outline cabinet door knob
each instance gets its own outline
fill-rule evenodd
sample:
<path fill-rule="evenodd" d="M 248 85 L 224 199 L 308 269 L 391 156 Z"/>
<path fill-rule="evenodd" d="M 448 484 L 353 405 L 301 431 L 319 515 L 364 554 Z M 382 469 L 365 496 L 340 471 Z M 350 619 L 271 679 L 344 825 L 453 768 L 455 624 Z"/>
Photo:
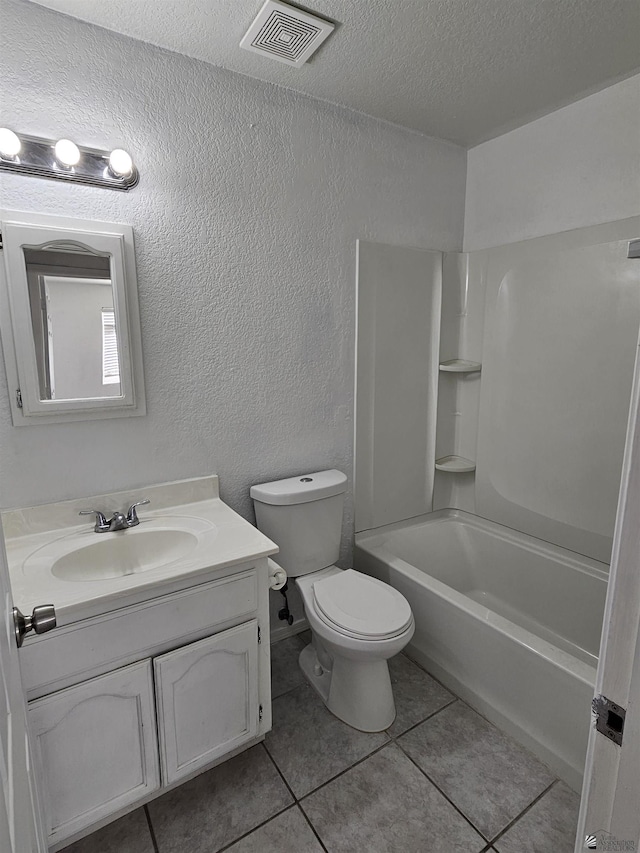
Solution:
<path fill-rule="evenodd" d="M 39 634 L 44 633 L 56 627 L 57 622 L 54 605 L 49 604 L 35 607 L 32 612 L 31 616 L 24 616 L 18 608 L 13 607 L 13 617 L 16 642 L 18 647 L 22 646 L 24 635 L 32 630 Z"/>

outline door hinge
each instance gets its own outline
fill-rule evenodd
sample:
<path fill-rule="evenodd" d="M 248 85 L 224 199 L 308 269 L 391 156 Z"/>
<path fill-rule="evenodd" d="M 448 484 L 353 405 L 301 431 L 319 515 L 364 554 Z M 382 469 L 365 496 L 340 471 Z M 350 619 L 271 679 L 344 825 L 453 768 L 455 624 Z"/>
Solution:
<path fill-rule="evenodd" d="M 263 717 L 263 707 L 261 704 L 259 707 L 259 721 L 262 721 Z"/>
<path fill-rule="evenodd" d="M 16 404 L 18 408 L 22 409 L 23 407 L 23 403 L 22 399 L 21 390 L 17 388 L 16 393 Z"/>
<path fill-rule="evenodd" d="M 258 625 L 257 634 L 257 640 L 258 644 L 261 644 L 261 629 Z"/>
<path fill-rule="evenodd" d="M 595 696 L 592 702 L 592 709 L 596 723 L 596 730 L 604 735 L 619 746 L 621 746 L 623 737 L 626 710 L 609 699 L 604 696 Z"/>

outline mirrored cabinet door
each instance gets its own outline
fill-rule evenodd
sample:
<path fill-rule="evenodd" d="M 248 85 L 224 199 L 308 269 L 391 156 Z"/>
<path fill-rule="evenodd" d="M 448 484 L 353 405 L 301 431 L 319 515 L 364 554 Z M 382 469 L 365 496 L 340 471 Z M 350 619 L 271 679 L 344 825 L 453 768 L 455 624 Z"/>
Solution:
<path fill-rule="evenodd" d="M 83 222 L 8 212 L 1 217 L 5 278 L 2 296 L 8 310 L 2 312 L 0 324 L 11 395 L 16 387 L 13 402 L 14 425 L 145 413 L 133 233 L 129 226 L 109 223 Z"/>

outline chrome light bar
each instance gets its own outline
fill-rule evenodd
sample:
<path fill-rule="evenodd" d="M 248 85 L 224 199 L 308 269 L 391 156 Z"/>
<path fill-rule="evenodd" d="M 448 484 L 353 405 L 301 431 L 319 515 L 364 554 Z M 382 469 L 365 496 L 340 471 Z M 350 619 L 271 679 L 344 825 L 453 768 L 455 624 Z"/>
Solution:
<path fill-rule="evenodd" d="M 80 146 L 67 139 L 54 140 L 15 133 L 7 128 L 0 128 L 0 169 L 31 176 L 67 181 L 125 191 L 135 186 L 139 180 L 139 174 L 130 155 L 122 149 L 107 151 Z"/>

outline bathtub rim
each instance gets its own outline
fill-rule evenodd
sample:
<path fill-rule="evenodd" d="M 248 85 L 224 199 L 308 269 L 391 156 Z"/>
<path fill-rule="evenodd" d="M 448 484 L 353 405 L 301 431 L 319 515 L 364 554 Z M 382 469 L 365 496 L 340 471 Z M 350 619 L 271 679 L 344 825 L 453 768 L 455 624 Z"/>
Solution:
<path fill-rule="evenodd" d="M 355 535 L 355 547 L 388 567 L 389 573 L 397 571 L 419 584 L 428 588 L 437 596 L 508 637 L 534 654 L 552 663 L 571 675 L 594 688 L 598 655 L 593 665 L 562 649 L 476 601 L 394 554 L 378 540 L 388 533 L 442 521 L 454 521 L 476 528 L 519 547 L 560 562 L 577 571 L 607 582 L 609 575 L 607 564 L 536 538 L 475 515 L 456 509 L 443 509 L 407 520 L 360 532 Z"/>
<path fill-rule="evenodd" d="M 564 563 L 608 581 L 609 573 L 609 564 L 589 556 L 546 541 L 479 515 L 455 508 L 444 508 L 435 511 L 385 525 L 355 532 L 355 544 L 359 546 L 362 541 L 374 539 L 385 534 L 443 520 L 448 521 L 456 520 L 468 526 L 483 530 L 490 534 L 529 550 L 554 557 L 561 556 Z"/>

